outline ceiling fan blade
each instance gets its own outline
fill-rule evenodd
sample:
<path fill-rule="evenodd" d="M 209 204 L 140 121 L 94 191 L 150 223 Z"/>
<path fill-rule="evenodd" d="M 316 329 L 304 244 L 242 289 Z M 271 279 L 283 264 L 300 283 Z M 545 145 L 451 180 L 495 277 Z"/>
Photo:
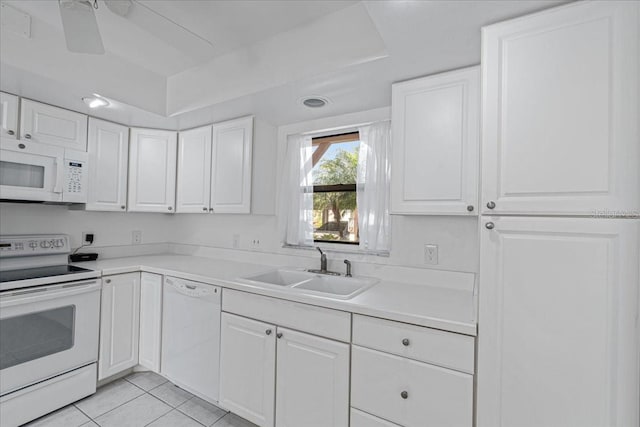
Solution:
<path fill-rule="evenodd" d="M 59 5 L 67 48 L 70 52 L 93 54 L 102 54 L 105 52 L 101 37 L 98 28 L 93 6 L 88 0 L 59 0 Z"/>
<path fill-rule="evenodd" d="M 133 4 L 131 0 L 104 0 L 106 7 L 113 13 L 122 17 L 127 16 Z"/>

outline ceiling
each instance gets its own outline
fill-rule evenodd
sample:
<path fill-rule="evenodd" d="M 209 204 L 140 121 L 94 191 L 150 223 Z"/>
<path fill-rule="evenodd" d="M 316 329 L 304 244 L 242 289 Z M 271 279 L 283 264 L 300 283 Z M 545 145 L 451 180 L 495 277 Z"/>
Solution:
<path fill-rule="evenodd" d="M 290 123 L 390 105 L 390 83 L 480 63 L 480 30 L 482 26 L 564 3 L 556 1 L 290 1 L 271 1 L 135 0 L 130 13 L 124 18 L 111 13 L 99 0 L 96 16 L 106 51 L 104 55 L 86 55 L 70 53 L 66 50 L 57 0 L 2 0 L 2 4 L 22 11 L 31 16 L 31 37 L 20 36 L 3 24 L 0 40 L 0 89 L 80 111 L 87 111 L 80 98 L 96 92 L 113 101 L 111 109 L 92 111 L 94 115 L 132 125 L 171 128 L 185 128 L 251 113 L 275 125 Z M 331 101 L 327 107 L 313 110 L 302 106 L 299 99 L 311 95 L 323 96 Z"/>

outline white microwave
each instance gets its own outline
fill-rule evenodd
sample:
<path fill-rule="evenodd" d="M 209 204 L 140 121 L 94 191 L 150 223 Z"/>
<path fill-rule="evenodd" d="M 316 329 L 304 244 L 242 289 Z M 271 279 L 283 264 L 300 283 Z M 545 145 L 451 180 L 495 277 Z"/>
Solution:
<path fill-rule="evenodd" d="M 63 203 L 86 203 L 87 199 L 88 159 L 87 153 L 44 144 L 35 142 L 1 138 L 0 143 L 0 199 L 5 200 L 54 202 Z"/>

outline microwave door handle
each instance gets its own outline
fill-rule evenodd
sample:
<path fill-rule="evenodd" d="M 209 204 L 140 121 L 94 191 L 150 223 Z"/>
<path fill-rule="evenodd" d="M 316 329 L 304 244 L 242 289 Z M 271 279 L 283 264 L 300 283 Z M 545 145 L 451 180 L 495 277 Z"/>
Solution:
<path fill-rule="evenodd" d="M 62 184 L 64 171 L 64 162 L 62 156 L 56 156 L 54 160 L 55 174 L 55 181 L 54 185 L 53 192 L 58 194 L 63 192 L 62 188 Z"/>

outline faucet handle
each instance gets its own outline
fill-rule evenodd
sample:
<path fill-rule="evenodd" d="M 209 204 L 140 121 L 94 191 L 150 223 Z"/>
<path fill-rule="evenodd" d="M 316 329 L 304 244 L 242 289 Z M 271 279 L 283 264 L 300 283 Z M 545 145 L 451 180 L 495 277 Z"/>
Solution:
<path fill-rule="evenodd" d="M 346 272 L 345 276 L 348 277 L 352 277 L 351 269 L 352 265 L 351 266 L 351 261 L 350 261 L 346 259 L 345 258 L 344 262 L 346 265 Z"/>

